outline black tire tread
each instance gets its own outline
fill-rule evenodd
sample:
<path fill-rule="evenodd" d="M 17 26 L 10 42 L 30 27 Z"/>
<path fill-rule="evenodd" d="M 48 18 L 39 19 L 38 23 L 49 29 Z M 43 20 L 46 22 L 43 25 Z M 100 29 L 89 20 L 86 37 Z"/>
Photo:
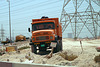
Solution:
<path fill-rule="evenodd" d="M 36 45 L 31 45 L 31 47 L 32 53 L 38 54 L 37 53 Z"/>

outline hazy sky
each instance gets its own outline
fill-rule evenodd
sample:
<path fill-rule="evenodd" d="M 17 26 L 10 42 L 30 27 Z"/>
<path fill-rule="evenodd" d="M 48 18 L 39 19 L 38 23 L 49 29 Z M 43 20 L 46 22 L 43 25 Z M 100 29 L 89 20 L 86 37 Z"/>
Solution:
<path fill-rule="evenodd" d="M 56 17 L 60 18 L 62 10 L 64 0 L 10 0 L 11 6 L 10 4 L 11 8 L 11 20 L 12 32 L 12 36 L 20 35 L 21 34 L 27 36 L 31 36 L 31 32 L 30 34 L 27 30 L 27 28 L 31 27 L 31 20 L 34 19 L 38 19 L 42 17 L 43 16 L 47 16 L 51 18 L 56 18 Z M 0 0 L 0 28 L 1 30 L 1 25 L 3 25 L 5 36 L 5 37 L 9 37 L 9 12 L 8 14 L 9 10 L 8 3 L 6 0 Z M 68 13 L 73 12 L 74 12 L 74 7 L 73 2 L 70 2 L 66 8 L 66 10 Z M 84 2 L 79 10 L 83 10 L 86 9 L 86 8 L 88 4 L 85 2 Z M 67 36 L 67 33 L 72 33 L 71 28 L 70 30 L 70 25 L 66 30 L 66 32 L 64 32 L 64 36 Z M 100 9 L 97 5 L 93 4 L 93 5 L 98 12 Z M 86 36 L 87 35 L 88 37 L 87 33 L 86 35 L 83 36 Z M 85 31 L 87 32 L 86 29 Z M 82 33 L 81 35 L 83 35 Z"/>

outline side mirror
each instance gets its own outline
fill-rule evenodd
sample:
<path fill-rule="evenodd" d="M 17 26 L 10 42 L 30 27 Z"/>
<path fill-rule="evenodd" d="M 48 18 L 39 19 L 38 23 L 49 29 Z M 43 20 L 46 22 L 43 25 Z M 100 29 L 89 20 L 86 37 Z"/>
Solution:
<path fill-rule="evenodd" d="M 28 28 L 28 32 L 30 32 L 30 28 Z"/>
<path fill-rule="evenodd" d="M 59 26 L 60 25 L 57 25 L 57 29 Z"/>

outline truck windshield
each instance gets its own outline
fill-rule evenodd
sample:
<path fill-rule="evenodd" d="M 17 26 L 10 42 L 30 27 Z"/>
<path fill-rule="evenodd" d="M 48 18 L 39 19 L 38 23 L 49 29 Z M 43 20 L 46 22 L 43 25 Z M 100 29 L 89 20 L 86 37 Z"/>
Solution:
<path fill-rule="evenodd" d="M 48 23 L 44 22 L 46 23 L 37 23 L 32 25 L 32 31 L 40 30 L 47 29 L 54 29 L 55 27 L 53 22 L 46 22 Z"/>

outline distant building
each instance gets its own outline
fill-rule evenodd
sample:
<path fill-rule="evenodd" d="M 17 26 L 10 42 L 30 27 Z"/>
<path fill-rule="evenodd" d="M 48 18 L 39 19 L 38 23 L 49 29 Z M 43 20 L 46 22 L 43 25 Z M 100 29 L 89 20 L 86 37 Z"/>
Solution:
<path fill-rule="evenodd" d="M 73 38 L 73 34 L 72 33 L 68 33 L 68 38 Z"/>

